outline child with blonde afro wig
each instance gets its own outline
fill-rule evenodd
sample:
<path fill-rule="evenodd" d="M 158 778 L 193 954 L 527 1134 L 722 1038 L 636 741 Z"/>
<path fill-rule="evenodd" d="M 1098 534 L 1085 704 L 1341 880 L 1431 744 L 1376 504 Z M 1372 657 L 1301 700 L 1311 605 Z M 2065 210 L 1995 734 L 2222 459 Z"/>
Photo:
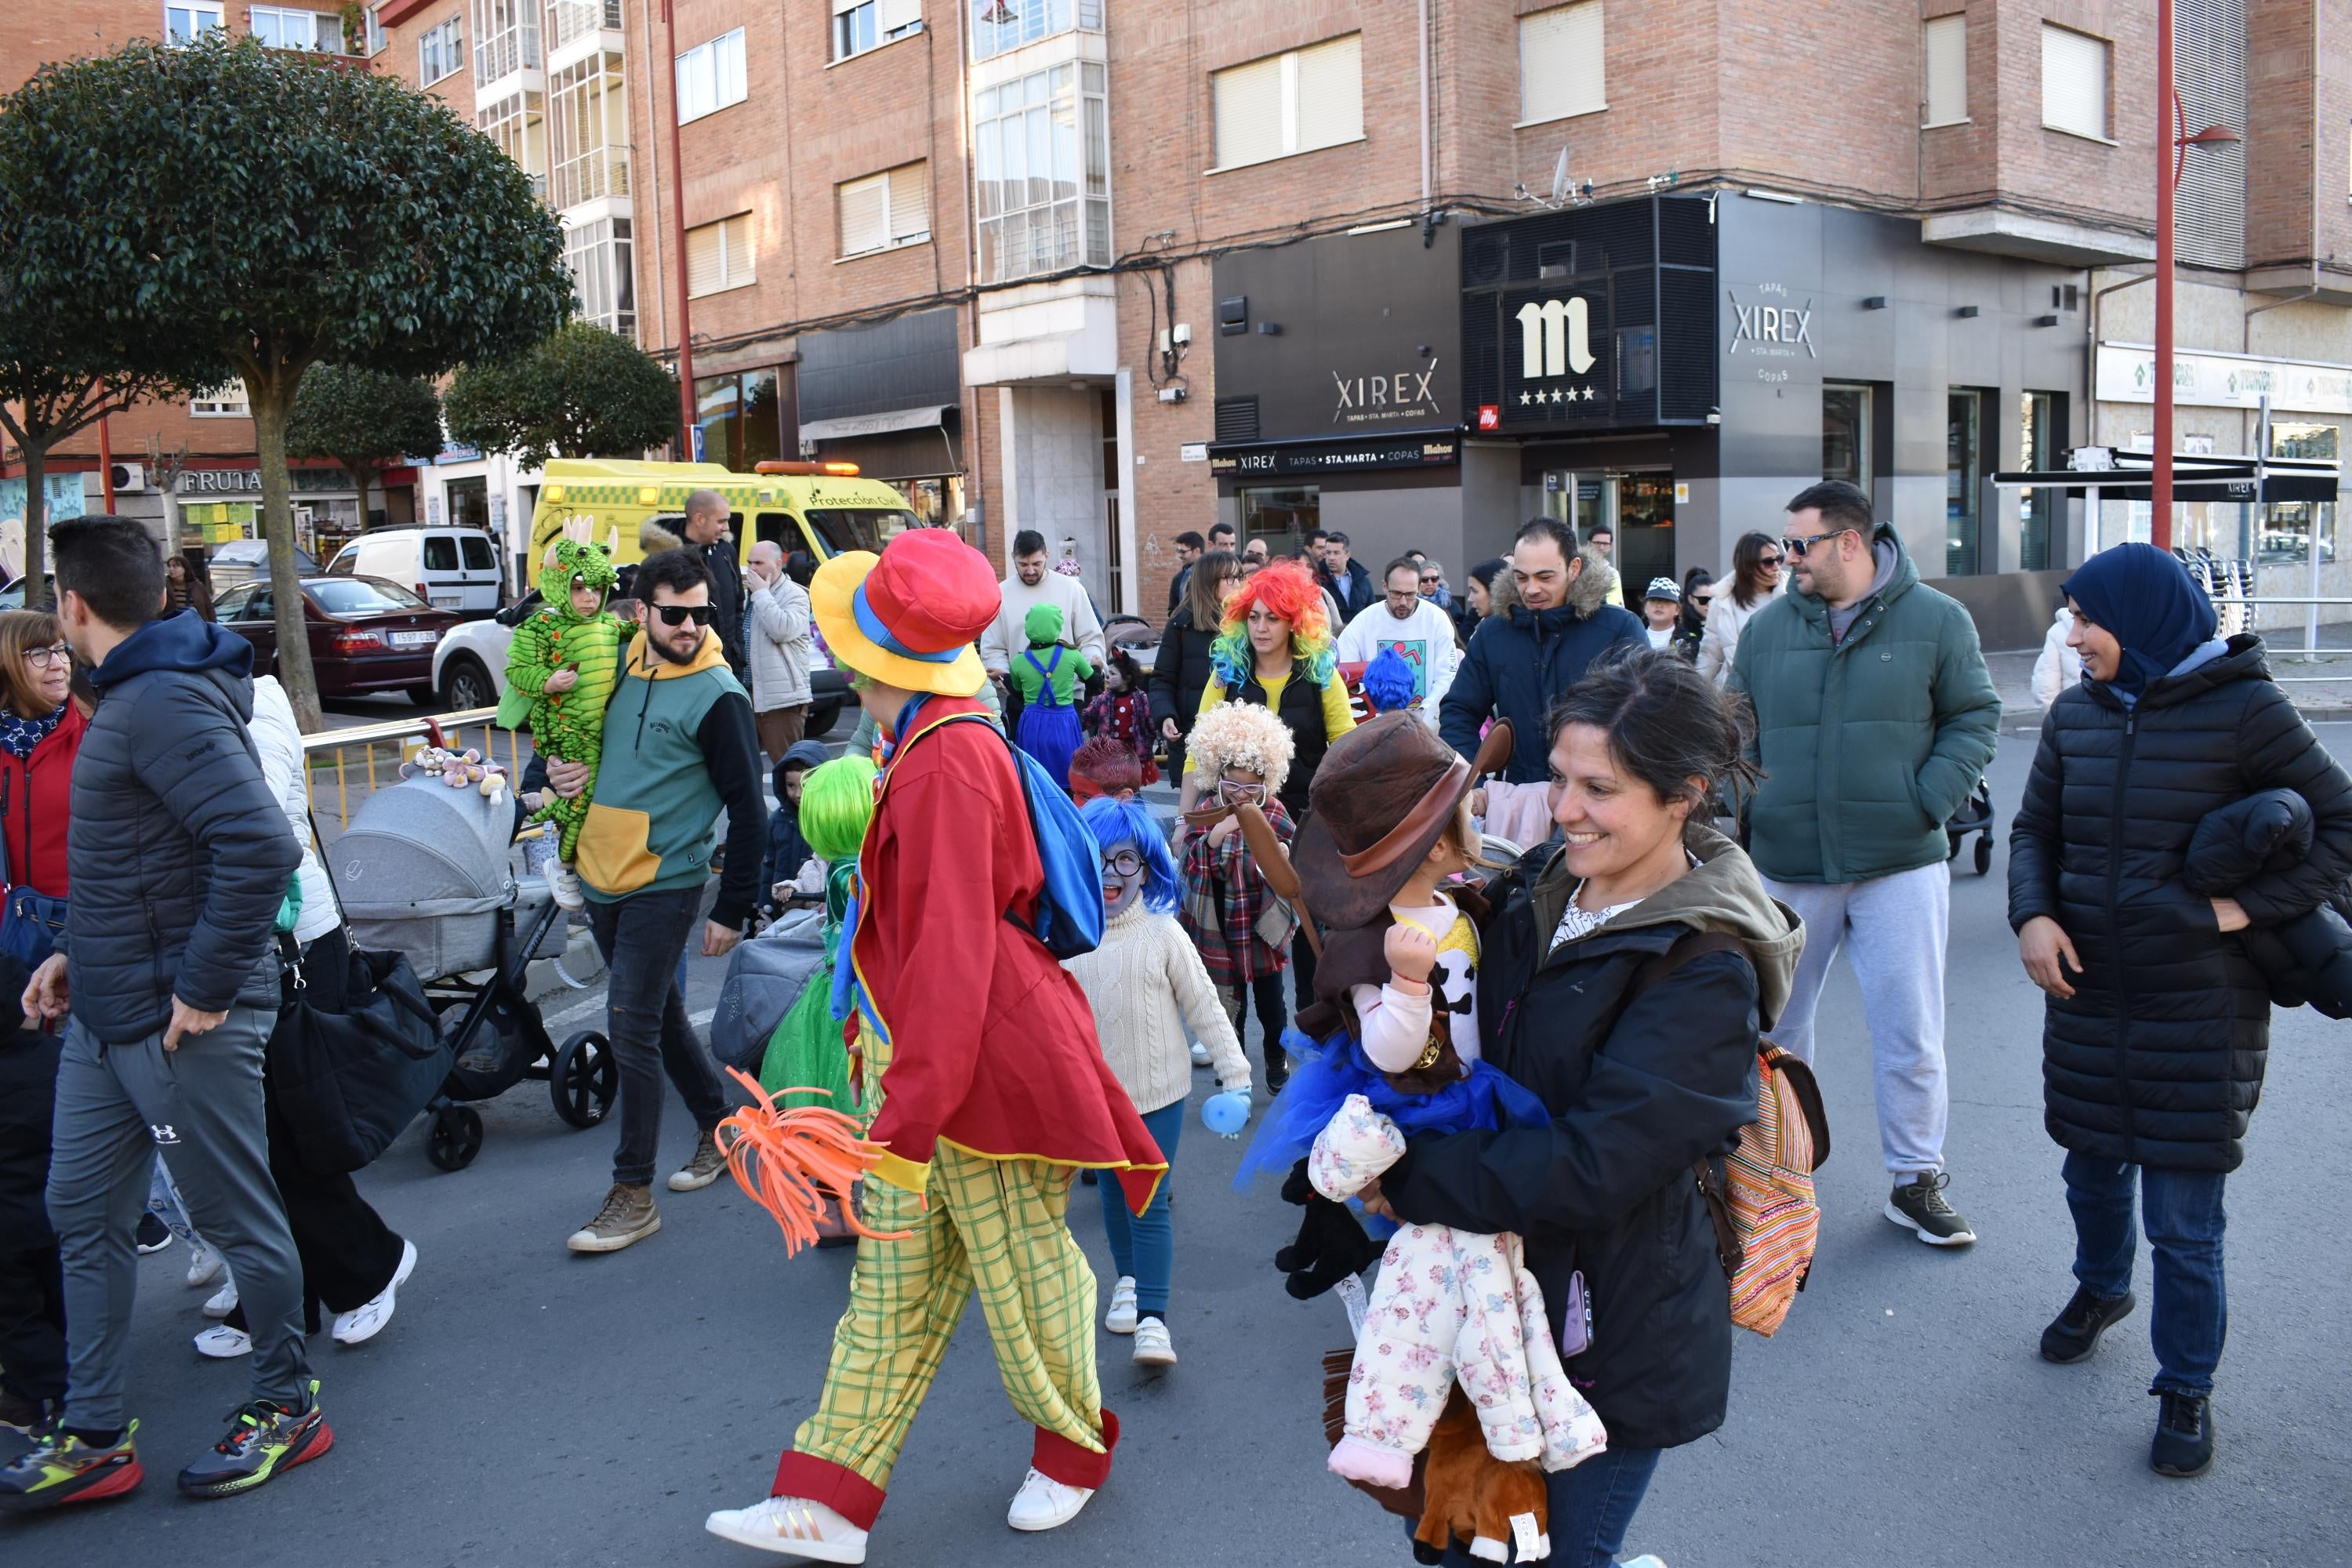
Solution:
<path fill-rule="evenodd" d="M 1281 1040 L 1287 1021 L 1283 978 L 1297 917 L 1274 896 L 1231 814 L 1190 838 L 1183 858 L 1179 921 L 1192 939 L 1239 1034 L 1245 994 L 1254 998 L 1263 1035 L 1267 1089 L 1278 1092 L 1288 1072 Z M 1287 846 L 1296 829 L 1279 797 L 1294 759 L 1295 743 L 1286 727 L 1266 709 L 1254 704 L 1224 704 L 1201 713 L 1188 739 L 1189 762 L 1202 785 L 1202 811 L 1246 804 L 1261 805 L 1279 841 Z"/>

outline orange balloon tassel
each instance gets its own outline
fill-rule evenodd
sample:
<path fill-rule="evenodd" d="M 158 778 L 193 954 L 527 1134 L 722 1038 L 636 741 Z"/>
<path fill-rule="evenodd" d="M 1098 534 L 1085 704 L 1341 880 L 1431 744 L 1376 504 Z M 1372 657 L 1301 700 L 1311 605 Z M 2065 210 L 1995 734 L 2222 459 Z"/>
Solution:
<path fill-rule="evenodd" d="M 832 1197 L 847 1225 L 860 1236 L 879 1240 L 905 1239 L 911 1232 L 880 1232 L 868 1228 L 855 1213 L 850 1198 L 853 1184 L 875 1164 L 886 1147 L 863 1138 L 853 1117 L 827 1106 L 781 1109 L 776 1102 L 787 1095 L 830 1092 L 804 1088 L 783 1088 L 771 1096 L 751 1077 L 731 1067 L 727 1070 L 760 1101 L 738 1110 L 720 1122 L 714 1131 L 734 1179 L 748 1197 L 774 1218 L 782 1231 L 788 1257 L 816 1241 Z"/>

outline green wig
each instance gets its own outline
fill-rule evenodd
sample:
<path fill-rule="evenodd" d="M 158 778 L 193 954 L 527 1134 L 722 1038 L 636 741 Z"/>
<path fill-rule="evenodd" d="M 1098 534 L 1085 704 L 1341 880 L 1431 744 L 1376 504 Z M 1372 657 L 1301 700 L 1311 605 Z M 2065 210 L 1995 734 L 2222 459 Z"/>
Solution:
<path fill-rule="evenodd" d="M 802 834 L 816 855 L 830 863 L 856 857 L 874 812 L 874 787 L 877 770 L 868 756 L 849 753 L 808 771 L 803 780 L 798 817 Z"/>

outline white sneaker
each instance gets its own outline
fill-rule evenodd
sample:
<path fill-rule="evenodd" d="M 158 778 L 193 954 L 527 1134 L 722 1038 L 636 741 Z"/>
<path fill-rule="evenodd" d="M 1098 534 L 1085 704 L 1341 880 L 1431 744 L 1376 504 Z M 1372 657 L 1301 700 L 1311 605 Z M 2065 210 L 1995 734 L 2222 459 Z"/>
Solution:
<path fill-rule="evenodd" d="M 1190 1051 L 1192 1065 L 1196 1068 L 1208 1067 L 1211 1063 L 1211 1056 L 1206 1047 L 1199 1041 L 1191 1043 Z"/>
<path fill-rule="evenodd" d="M 745 1509 L 714 1511 L 706 1518 L 706 1531 L 729 1541 L 770 1552 L 827 1563 L 861 1564 L 866 1561 L 867 1534 L 827 1505 L 802 1499 L 777 1496 Z"/>
<path fill-rule="evenodd" d="M 225 1280 L 219 1289 L 203 1304 L 201 1310 L 204 1315 L 217 1321 L 225 1318 L 236 1309 L 238 1302 L 238 1294 L 233 1278 Z"/>
<path fill-rule="evenodd" d="M 194 1346 L 200 1355 L 212 1359 L 233 1359 L 249 1354 L 254 1347 L 247 1332 L 220 1323 L 194 1336 Z"/>
<path fill-rule="evenodd" d="M 576 875 L 559 860 L 550 860 L 544 868 L 543 875 L 555 902 L 566 911 L 576 912 L 584 910 L 586 901 Z"/>
<path fill-rule="evenodd" d="M 1139 1365 L 1169 1366 L 1176 1364 L 1178 1360 L 1169 1331 L 1163 1321 L 1155 1315 L 1141 1318 L 1135 1330 L 1132 1354 L 1132 1361 Z"/>
<path fill-rule="evenodd" d="M 331 1336 L 339 1344 L 356 1345 L 372 1338 L 390 1321 L 395 1310 L 395 1289 L 409 1278 L 419 1258 L 413 1242 L 404 1239 L 402 1258 L 392 1279 L 377 1296 L 349 1311 L 336 1315 L 331 1327 Z"/>
<path fill-rule="evenodd" d="M 1659 1558 L 1654 1554 L 1645 1553 L 1634 1559 L 1626 1560 L 1620 1564 L 1620 1568 L 1666 1568 L 1666 1564 Z"/>
<path fill-rule="evenodd" d="M 185 1285 L 191 1289 L 202 1288 L 211 1283 L 222 1271 L 224 1265 L 222 1256 L 208 1246 L 199 1244 L 192 1252 L 185 1278 Z"/>
<path fill-rule="evenodd" d="M 1136 1281 L 1133 1277 L 1120 1276 L 1116 1280 L 1104 1322 L 1107 1331 L 1116 1334 L 1132 1334 L 1137 1331 L 1138 1318 L 1136 1308 Z"/>
<path fill-rule="evenodd" d="M 1006 1521 L 1012 1529 L 1026 1531 L 1041 1531 L 1055 1529 L 1074 1520 L 1094 1494 L 1094 1489 L 1071 1486 L 1054 1480 L 1032 1468 L 1011 1505 Z"/>

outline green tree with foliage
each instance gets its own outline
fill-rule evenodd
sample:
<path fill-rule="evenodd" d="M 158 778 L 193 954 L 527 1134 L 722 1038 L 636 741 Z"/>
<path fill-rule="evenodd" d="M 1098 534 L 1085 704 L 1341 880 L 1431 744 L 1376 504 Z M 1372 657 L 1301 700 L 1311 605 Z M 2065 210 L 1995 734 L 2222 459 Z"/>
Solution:
<path fill-rule="evenodd" d="M 526 467 L 540 467 L 551 457 L 633 456 L 672 441 L 679 432 L 679 392 L 674 374 L 626 339 L 588 322 L 574 321 L 542 342 L 508 358 L 462 366 L 451 381 L 443 405 L 453 440 L 488 452 L 508 453 Z"/>
<path fill-rule="evenodd" d="M 302 377 L 286 437 L 288 456 L 296 458 L 328 458 L 351 473 L 358 492 L 361 527 L 368 527 L 370 491 L 383 471 L 410 456 L 429 456 L 440 450 L 442 440 L 439 398 L 431 384 L 421 377 L 398 375 L 358 366 L 324 363 L 312 366 Z"/>
<path fill-rule="evenodd" d="M 459 363 L 505 356 L 551 333 L 574 308 L 558 223 L 507 154 L 436 100 L 397 80 L 334 58 L 277 51 L 216 32 L 186 47 L 135 41 L 109 55 L 47 65 L 0 105 L 0 175 L 7 215 L 25 227 L 13 240 L 14 286 L 52 308 L 66 340 L 121 345 L 110 373 L 167 375 L 184 386 L 240 376 L 253 412 L 278 636 L 279 671 L 306 731 L 320 721 L 296 573 L 286 439 L 300 382 L 315 363 L 362 365 L 394 375 L 439 375 Z"/>

